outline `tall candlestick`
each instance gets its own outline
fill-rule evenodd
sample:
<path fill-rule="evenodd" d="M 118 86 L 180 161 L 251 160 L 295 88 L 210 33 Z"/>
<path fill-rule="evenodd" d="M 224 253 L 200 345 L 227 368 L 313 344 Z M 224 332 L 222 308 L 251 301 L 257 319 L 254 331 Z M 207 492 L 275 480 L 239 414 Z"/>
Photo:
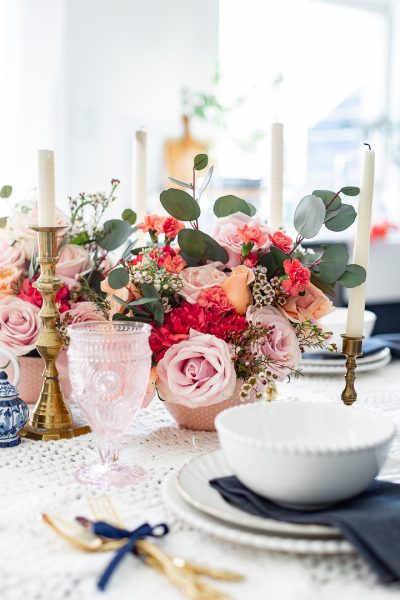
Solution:
<path fill-rule="evenodd" d="M 133 188 L 134 192 L 133 209 L 137 215 L 137 223 L 142 222 L 146 213 L 146 195 L 147 155 L 147 133 L 142 130 L 137 130 L 135 134 L 134 161 L 134 184 Z"/>
<path fill-rule="evenodd" d="M 367 270 L 368 264 L 372 210 L 374 179 L 375 152 L 369 149 L 364 152 L 364 159 L 362 177 L 358 207 L 358 219 L 353 258 L 353 263 L 358 264 Z M 364 316 L 366 292 L 366 281 L 363 284 L 349 290 L 349 296 L 346 331 L 346 335 L 350 337 L 358 337 L 363 335 Z"/>
<path fill-rule="evenodd" d="M 38 150 L 38 225 L 42 227 L 54 227 L 56 222 L 55 207 L 55 177 L 54 156 L 54 152 L 50 150 Z"/>
<path fill-rule="evenodd" d="M 275 230 L 279 229 L 283 223 L 283 153 L 284 149 L 283 140 L 283 124 L 278 122 L 271 123 L 271 139 L 270 172 L 270 193 L 268 219 L 268 224 Z"/>

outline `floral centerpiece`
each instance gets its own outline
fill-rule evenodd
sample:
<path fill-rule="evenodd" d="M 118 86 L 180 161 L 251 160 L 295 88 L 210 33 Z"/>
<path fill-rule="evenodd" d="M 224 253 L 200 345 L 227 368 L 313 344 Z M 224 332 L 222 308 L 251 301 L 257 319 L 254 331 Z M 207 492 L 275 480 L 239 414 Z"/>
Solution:
<path fill-rule="evenodd" d="M 257 217 L 255 208 L 247 201 L 231 195 L 218 198 L 214 203 L 215 225 L 211 236 L 199 229 L 201 197 L 212 177 L 212 166 L 198 186 L 197 173 L 207 167 L 208 157 L 202 154 L 195 157 L 191 182 L 170 179 L 183 189 L 171 188 L 161 193 L 160 201 L 168 216 L 148 215 L 138 227 L 149 235 L 149 245 L 133 249 L 131 256 L 125 256 L 100 285 L 106 296 L 96 299 L 109 318 L 148 322 L 152 327 L 150 341 L 153 357 L 152 383 L 160 398 L 180 424 L 190 427 L 212 429 L 215 414 L 233 403 L 260 400 L 270 393 L 276 383 L 300 373 L 299 365 L 302 352 L 309 347 L 334 349 L 329 343 L 330 334 L 319 325 L 319 319 L 335 308 L 327 296 L 334 296 L 334 285 L 338 282 L 347 287 L 357 286 L 365 280 L 365 270 L 358 265 L 348 264 L 348 253 L 344 245 L 336 244 L 324 247 L 320 255 L 304 247 L 303 241 L 315 237 L 323 225 L 332 231 L 343 231 L 355 221 L 356 213 L 352 205 L 342 202 L 342 195 L 355 196 L 360 192 L 356 187 L 344 187 L 338 192 L 318 189 L 300 201 L 294 216 L 295 240 L 282 230 L 273 231 Z"/>
<path fill-rule="evenodd" d="M 92 302 L 92 295 L 100 290 L 100 284 L 111 268 L 110 252 L 118 248 L 127 241 L 134 231 L 135 213 L 130 210 L 124 211 L 122 219 L 114 219 L 103 222 L 105 211 L 115 199 L 119 180 L 112 180 L 110 193 L 80 194 L 74 198 L 69 198 L 69 216 L 57 209 L 57 225 L 70 225 L 66 236 L 60 239 L 60 257 L 57 267 L 57 274 L 64 285 L 58 291 L 56 299 L 60 315 L 60 328 L 63 332 L 69 323 L 90 320 L 101 320 L 106 318 L 100 307 Z M 11 207 L 11 216 L 0 220 L 0 345 L 6 346 L 19 356 L 22 369 L 22 377 L 20 387 L 21 396 L 27 401 L 36 401 L 42 381 L 41 374 L 44 365 L 35 348 L 35 344 L 42 325 L 38 314 L 43 301 L 41 295 L 32 285 L 39 275 L 36 257 L 36 234 L 29 226 L 37 221 L 37 205 L 33 201 L 18 205 L 14 203 Z M 4 202 L 8 202 L 12 192 L 11 186 L 3 186 L 0 195 Z M 59 360 L 60 373 L 66 375 L 66 362 L 63 353 Z M 64 389 L 68 390 L 68 379 L 64 376 Z"/>

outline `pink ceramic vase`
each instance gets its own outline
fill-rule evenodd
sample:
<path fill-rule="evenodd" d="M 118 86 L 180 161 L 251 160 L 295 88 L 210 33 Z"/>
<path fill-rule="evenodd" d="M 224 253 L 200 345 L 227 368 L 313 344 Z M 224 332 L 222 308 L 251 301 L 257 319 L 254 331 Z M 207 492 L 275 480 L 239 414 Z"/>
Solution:
<path fill-rule="evenodd" d="M 204 407 L 196 408 L 190 408 L 183 405 L 165 401 L 164 405 L 178 424 L 182 427 L 187 429 L 209 431 L 215 431 L 214 421 L 217 415 L 222 411 L 233 406 L 243 403 L 239 395 L 241 386 L 243 381 L 238 379 L 234 392 L 232 396 L 224 401 Z M 246 402 L 256 402 L 255 393 L 252 393 Z"/>

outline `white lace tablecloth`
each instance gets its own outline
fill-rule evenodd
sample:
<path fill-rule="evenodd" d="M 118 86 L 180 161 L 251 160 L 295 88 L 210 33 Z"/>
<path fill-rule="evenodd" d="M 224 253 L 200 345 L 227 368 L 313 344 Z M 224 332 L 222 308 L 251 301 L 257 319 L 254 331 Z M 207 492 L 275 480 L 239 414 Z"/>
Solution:
<path fill-rule="evenodd" d="M 71 547 L 45 527 L 38 517 L 41 512 L 72 518 L 77 515 L 90 515 L 88 504 L 89 489 L 75 481 L 74 474 L 80 466 L 97 460 L 92 434 L 75 439 L 44 443 L 24 440 L 19 447 L 0 450 L 0 600 L 90 600 L 104 597 L 111 600 L 178 600 L 182 596 L 164 577 L 131 556 L 125 558 L 103 596 L 96 588 L 96 579 L 110 558 L 110 554 L 85 554 Z M 134 526 L 145 520 L 153 523 L 166 520 L 171 526 L 171 533 L 162 543 L 166 550 L 201 563 L 234 569 L 246 574 L 246 582 L 222 585 L 234 598 L 246 600 L 359 600 L 400 598 L 400 585 L 382 587 L 364 563 L 356 557 L 300 557 L 257 550 L 221 541 L 189 528 L 171 515 L 161 499 L 161 483 L 170 471 L 178 468 L 190 458 L 218 447 L 216 434 L 178 429 L 160 401 L 154 401 L 152 406 L 139 414 L 130 431 L 123 439 L 123 457 L 125 461 L 135 461 L 146 468 L 149 477 L 138 487 L 112 491 L 111 498 L 127 525 Z M 400 360 L 379 371 L 360 374 L 357 381 L 359 403 L 375 411 L 384 413 L 400 426 Z M 338 401 L 343 384 L 341 377 L 312 376 L 281 386 L 281 394 L 323 401 Z M 391 455 L 400 458 L 400 435 L 391 448 Z"/>

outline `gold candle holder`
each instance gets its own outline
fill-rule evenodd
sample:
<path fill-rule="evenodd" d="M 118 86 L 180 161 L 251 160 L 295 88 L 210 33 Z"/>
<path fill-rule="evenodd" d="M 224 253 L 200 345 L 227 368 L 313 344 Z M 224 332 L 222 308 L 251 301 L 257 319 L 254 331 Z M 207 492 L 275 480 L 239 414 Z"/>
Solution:
<path fill-rule="evenodd" d="M 34 226 L 30 228 L 38 233 L 38 261 L 40 265 L 40 277 L 33 285 L 39 290 L 43 299 L 43 304 L 39 314 L 43 323 L 43 328 L 37 340 L 36 347 L 45 362 L 45 368 L 43 374 L 43 384 L 41 392 L 28 423 L 20 433 L 26 437 L 35 440 L 56 440 L 78 436 L 90 431 L 90 426 L 74 423 L 71 412 L 65 401 L 58 375 L 56 360 L 63 346 L 63 340 L 56 326 L 59 314 L 56 304 L 56 294 L 62 284 L 54 272 L 58 261 L 57 242 L 57 236 L 65 232 L 68 228 L 64 226 L 44 227 Z"/>
<path fill-rule="evenodd" d="M 341 336 L 343 339 L 342 353 L 347 356 L 346 365 L 346 376 L 345 374 L 346 385 L 341 396 L 343 403 L 349 406 L 353 404 L 357 399 L 357 395 L 354 384 L 356 377 L 355 372 L 357 365 L 356 358 L 362 355 L 362 344 L 363 336 L 355 337 L 351 337 L 344 334 Z"/>

